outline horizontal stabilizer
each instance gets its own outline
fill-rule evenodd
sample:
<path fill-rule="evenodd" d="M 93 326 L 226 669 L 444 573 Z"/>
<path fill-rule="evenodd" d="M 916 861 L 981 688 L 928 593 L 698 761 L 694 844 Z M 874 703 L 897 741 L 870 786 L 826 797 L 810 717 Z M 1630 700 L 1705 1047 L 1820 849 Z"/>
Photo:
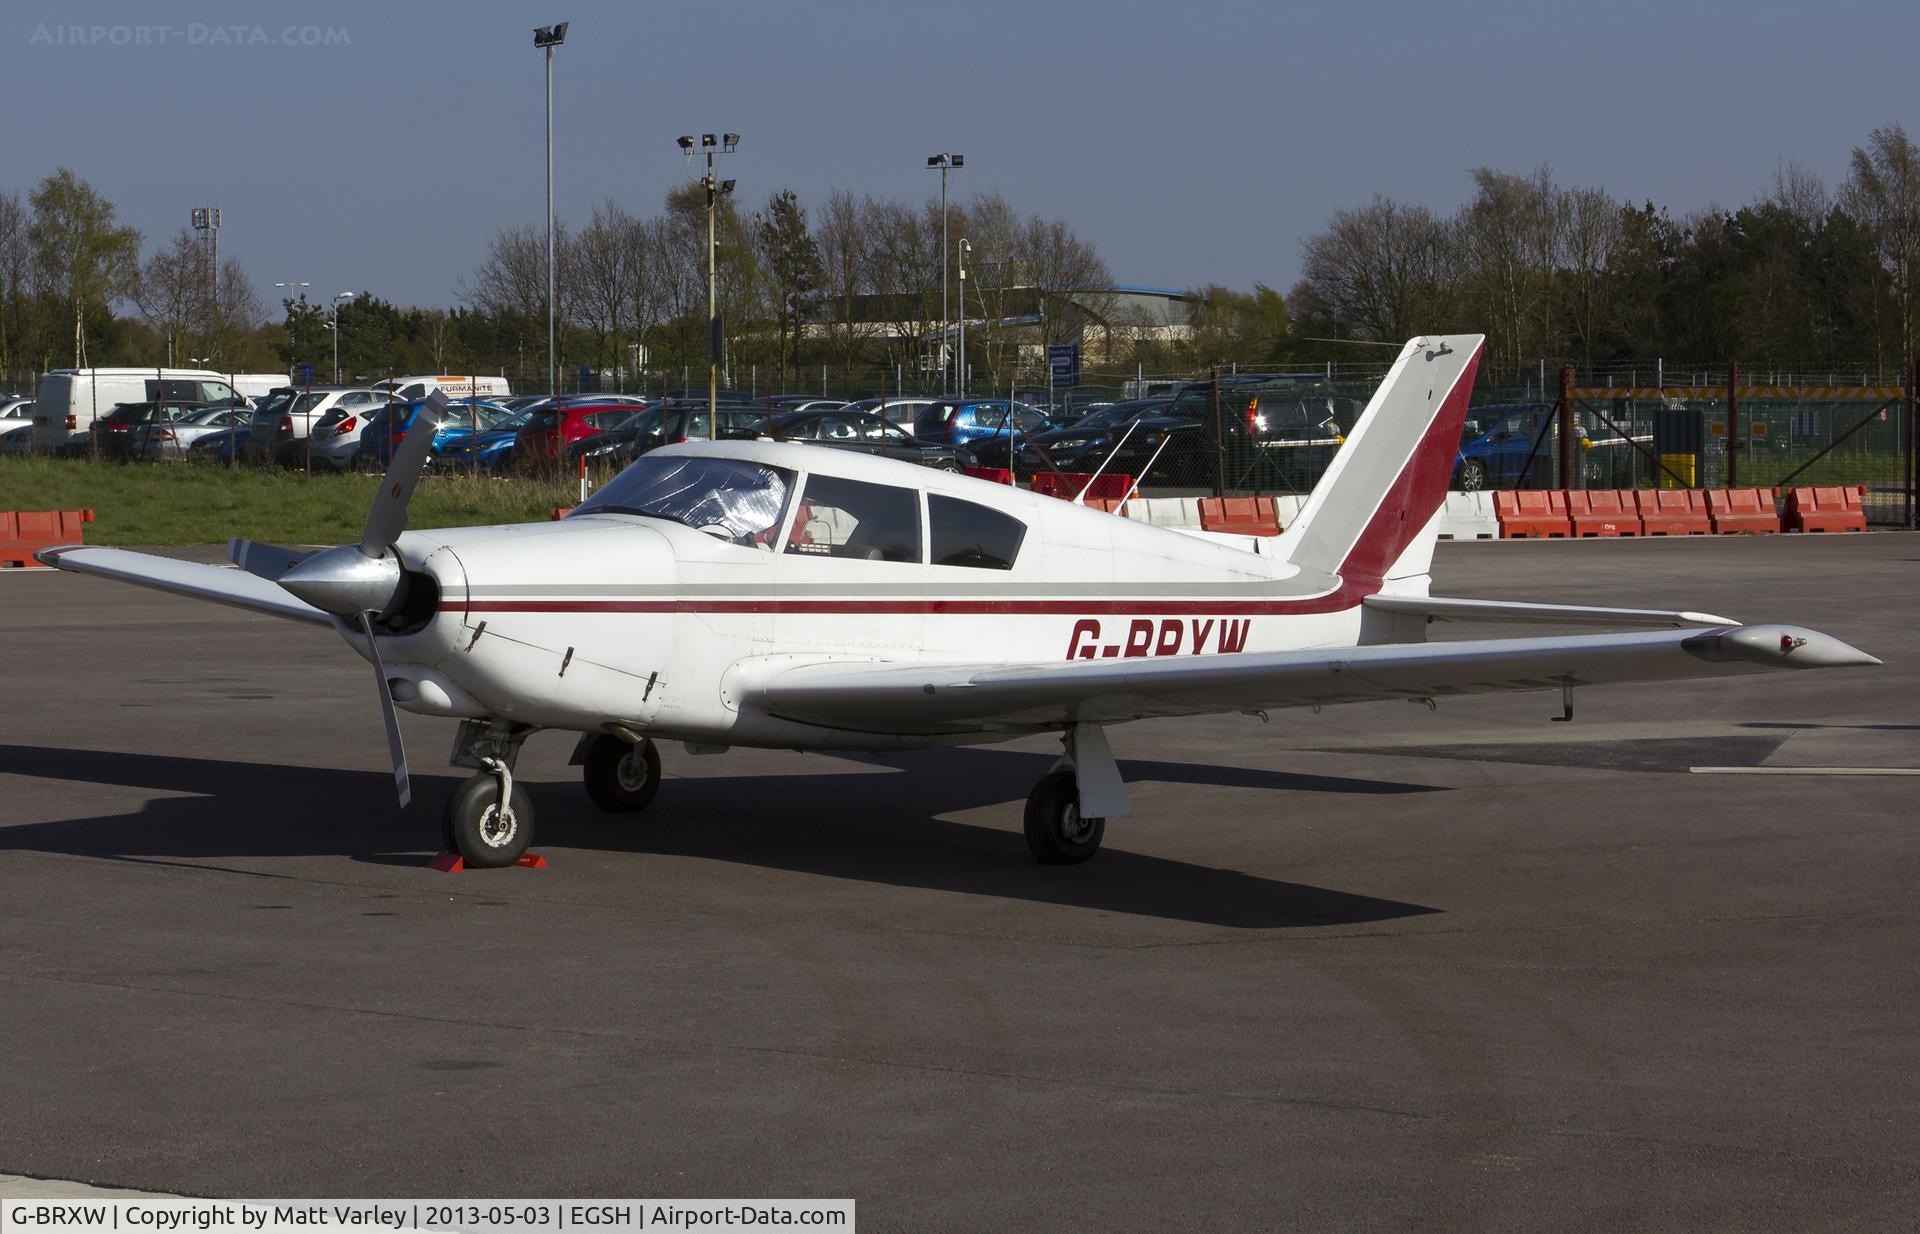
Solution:
<path fill-rule="evenodd" d="M 67 545 L 36 552 L 36 561 L 64 570 L 103 577 L 273 616 L 294 619 L 332 627 L 333 618 L 291 595 L 273 582 L 240 570 L 119 549 Z"/>
<path fill-rule="evenodd" d="M 1698 612 L 1529 603 L 1445 597 L 1376 594 L 1363 598 L 1365 607 L 1382 612 L 1428 618 L 1437 621 L 1486 621 L 1499 622 L 1629 626 L 1643 629 L 1653 627 L 1720 627 L 1741 625 L 1732 619 Z"/>

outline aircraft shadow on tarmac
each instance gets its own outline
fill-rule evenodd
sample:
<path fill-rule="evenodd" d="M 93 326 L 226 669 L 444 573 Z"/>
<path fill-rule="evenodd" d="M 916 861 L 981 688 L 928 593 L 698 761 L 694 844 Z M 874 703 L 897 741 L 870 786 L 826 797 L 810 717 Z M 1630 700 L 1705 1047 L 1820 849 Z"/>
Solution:
<path fill-rule="evenodd" d="M 726 775 L 717 759 L 710 777 L 668 776 L 649 812 L 632 820 L 601 815 L 576 784 L 527 782 L 539 815 L 536 845 L 700 858 L 874 883 L 992 896 L 1238 928 L 1265 929 L 1377 922 L 1441 911 L 1426 906 L 1299 884 L 1127 851 L 1111 843 L 1086 868 L 1044 868 L 1032 863 L 1017 832 L 936 818 L 935 814 L 1018 802 L 1052 763 L 1052 755 L 978 748 L 852 759 L 897 771 L 755 776 Z M 0 774 L 194 794 L 150 801 L 135 813 L 0 827 L 0 849 L 55 852 L 108 859 L 204 863 L 220 857 L 341 856 L 376 864 L 417 865 L 437 846 L 439 804 L 457 783 L 452 776 L 414 776 L 414 805 L 397 818 L 388 777 L 378 772 L 0 744 Z M 1158 782 L 1376 796 L 1442 791 L 1426 785 L 1148 760 L 1122 760 L 1128 782 Z"/>

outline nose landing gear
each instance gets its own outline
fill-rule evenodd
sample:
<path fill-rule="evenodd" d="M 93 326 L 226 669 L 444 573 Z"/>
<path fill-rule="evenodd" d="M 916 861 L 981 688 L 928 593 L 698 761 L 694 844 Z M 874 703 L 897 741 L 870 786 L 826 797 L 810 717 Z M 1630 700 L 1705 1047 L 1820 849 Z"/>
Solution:
<path fill-rule="evenodd" d="M 515 865 L 530 847 L 535 814 L 526 788 L 514 782 L 512 771 L 525 738 L 533 733 L 533 728 L 493 722 L 462 721 L 451 761 L 455 765 L 482 769 L 455 789 L 442 811 L 442 841 L 447 851 L 458 853 L 468 868 L 495 868 Z"/>

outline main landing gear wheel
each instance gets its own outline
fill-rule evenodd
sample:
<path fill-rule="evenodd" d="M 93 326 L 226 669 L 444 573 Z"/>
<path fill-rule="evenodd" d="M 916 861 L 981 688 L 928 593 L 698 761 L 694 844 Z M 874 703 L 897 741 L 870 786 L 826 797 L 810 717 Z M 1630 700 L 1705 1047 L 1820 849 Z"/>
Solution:
<path fill-rule="evenodd" d="M 634 743 L 612 735 L 600 734 L 590 739 L 584 752 L 583 779 L 588 795 L 601 811 L 617 814 L 630 814 L 642 812 L 652 801 L 659 786 L 661 762 L 654 742 L 649 739 Z"/>
<path fill-rule="evenodd" d="M 1074 771 L 1064 768 L 1050 773 L 1035 786 L 1027 801 L 1024 820 L 1025 838 L 1034 856 L 1041 864 L 1076 864 L 1090 859 L 1098 850 L 1104 834 L 1105 818 L 1086 818 L 1080 814 L 1077 781 Z"/>
<path fill-rule="evenodd" d="M 505 811 L 500 809 L 500 780 L 492 773 L 482 773 L 463 782 L 450 797 L 443 815 L 443 833 L 449 850 L 458 853 L 471 868 L 493 868 L 511 866 L 528 850 L 534 819 L 530 797 L 519 783 L 514 783 Z"/>

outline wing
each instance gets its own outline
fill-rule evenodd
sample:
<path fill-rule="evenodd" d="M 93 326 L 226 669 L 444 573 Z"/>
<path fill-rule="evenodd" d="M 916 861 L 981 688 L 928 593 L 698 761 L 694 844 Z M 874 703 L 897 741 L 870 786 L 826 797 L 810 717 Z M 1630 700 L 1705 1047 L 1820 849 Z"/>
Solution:
<path fill-rule="evenodd" d="M 95 575 L 274 616 L 334 627 L 334 618 L 288 593 L 275 583 L 240 570 L 117 549 L 77 546 L 43 549 L 34 556 L 44 564 L 79 573 Z"/>
<path fill-rule="evenodd" d="M 1364 597 L 1363 604 L 1370 609 L 1402 615 L 1422 616 L 1435 621 L 1478 621 L 1629 626 L 1642 629 L 1655 626 L 1690 627 L 1735 626 L 1741 624 L 1728 618 L 1698 612 L 1562 605 L 1426 596 L 1377 594 Z"/>
<path fill-rule="evenodd" d="M 1662 631 L 1219 655 L 1010 665 L 919 665 L 831 662 L 770 670 L 756 687 L 748 686 L 742 702 L 782 718 L 840 729 L 881 733 L 939 734 L 1059 727 L 1065 724 L 1398 698 L 1411 699 L 1622 682 L 1711 677 L 1775 669 L 1840 667 L 1881 662 L 1829 636 L 1799 627 L 1768 625 L 1693 631 Z"/>

